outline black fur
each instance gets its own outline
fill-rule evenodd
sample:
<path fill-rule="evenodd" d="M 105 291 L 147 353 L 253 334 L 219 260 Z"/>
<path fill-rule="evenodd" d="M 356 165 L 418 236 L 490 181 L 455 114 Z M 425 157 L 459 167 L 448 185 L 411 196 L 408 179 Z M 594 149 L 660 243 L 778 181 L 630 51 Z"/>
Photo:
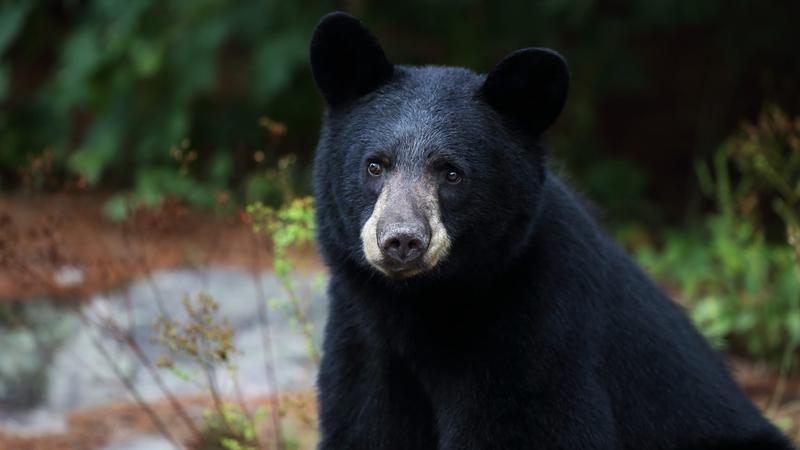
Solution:
<path fill-rule="evenodd" d="M 386 58 L 382 49 L 375 38 L 365 27 L 348 15 L 341 13 L 331 13 L 320 23 L 315 31 L 310 47 L 310 56 L 314 79 L 328 103 L 334 105 L 353 97 L 364 95 L 386 81 L 391 76 L 393 68 Z"/>
<path fill-rule="evenodd" d="M 568 88 L 568 74 L 566 64 L 562 57 L 551 50 L 545 49 L 529 48 L 514 52 L 503 60 L 488 74 L 482 90 L 487 102 L 503 115 L 519 120 L 522 127 L 535 134 L 541 133 L 552 125 L 561 111 L 566 99 Z"/>
<path fill-rule="evenodd" d="M 318 381 L 322 449 L 790 449 L 790 444 L 743 395 L 720 360 L 673 302 L 606 236 L 569 189 L 545 169 L 538 136 L 558 115 L 566 96 L 566 67 L 558 54 L 532 49 L 513 54 L 488 77 L 458 68 L 390 66 L 375 40 L 358 21 L 340 13 L 323 18 L 312 44 L 313 73 L 328 103 L 315 162 L 315 185 L 319 241 L 331 273 L 329 321 L 325 333 L 324 355 Z M 378 196 L 365 180 L 365 161 L 376 154 L 423 174 L 431 160 L 444 159 L 464 170 L 464 182 L 438 191 L 442 219 L 454 245 L 448 257 L 432 272 L 406 280 L 389 280 L 366 263 L 359 234 Z M 367 50 L 367 59 L 378 68 L 352 67 L 363 76 L 346 77 L 354 56 L 337 47 L 342 44 Z"/>

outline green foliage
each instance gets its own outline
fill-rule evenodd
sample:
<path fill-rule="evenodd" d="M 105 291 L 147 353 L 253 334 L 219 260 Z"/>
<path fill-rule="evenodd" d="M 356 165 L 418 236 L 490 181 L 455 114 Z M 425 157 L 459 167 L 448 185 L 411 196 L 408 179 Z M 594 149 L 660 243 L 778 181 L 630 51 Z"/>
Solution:
<path fill-rule="evenodd" d="M 218 212 L 230 212 L 235 203 L 231 201 L 230 192 L 224 188 L 225 181 L 230 174 L 230 164 L 227 158 L 217 155 L 213 160 L 210 167 L 210 179 L 203 181 L 193 174 L 193 168 L 198 158 L 198 152 L 192 149 L 188 140 L 184 140 L 179 146 L 173 146 L 169 151 L 177 166 L 170 169 L 162 169 L 147 167 L 139 172 L 134 188 L 131 192 L 116 194 L 107 201 L 103 210 L 106 217 L 112 221 L 117 222 L 124 220 L 137 209 L 156 206 L 163 202 L 167 197 L 180 199 L 196 207 L 213 208 Z M 248 175 L 244 184 L 244 198 L 250 201 L 262 201 L 270 205 L 278 205 L 292 198 L 302 189 L 299 185 L 302 179 L 300 172 L 296 166 L 296 156 L 292 153 L 279 157 L 274 165 L 265 163 L 267 156 L 265 151 L 259 150 L 252 155 L 257 164 L 256 169 Z M 285 125 L 264 117 L 259 121 L 274 139 L 286 133 Z"/>
<path fill-rule="evenodd" d="M 13 66 L 0 63 L 0 97 L 10 89 L 11 70 L 28 70 L 28 58 L 41 58 L 42 53 L 56 56 L 53 68 L 34 66 L 41 81 L 16 94 L 12 109 L 0 114 L 0 173 L 14 175 L 27 165 L 30 156 L 51 151 L 59 174 L 78 177 L 90 186 L 132 187 L 135 195 L 150 204 L 167 195 L 182 198 L 197 206 L 211 206 L 217 192 L 234 185 L 233 167 L 251 168 L 250 154 L 263 146 L 263 135 L 258 132 L 257 118 L 276 108 L 283 117 L 293 118 L 293 112 L 275 107 L 281 95 L 302 80 L 311 89 L 306 71 L 307 39 L 324 6 L 316 2 L 201 0 L 187 2 L 179 0 L 98 0 L 54 3 L 42 1 L 5 2 L 0 9 L 0 56 L 13 47 Z M 191 140 L 197 161 L 185 176 L 175 177 L 175 161 L 171 149 Z M 298 95 L 294 100 L 308 111 L 319 111 L 315 97 Z M 13 180 L 0 180 L 7 187 Z"/>
<path fill-rule="evenodd" d="M 662 250 L 644 246 L 638 253 L 639 260 L 653 274 L 678 290 L 682 299 L 688 304 L 694 320 L 712 341 L 756 358 L 766 358 L 788 368 L 800 349 L 800 260 L 795 238 L 800 188 L 800 142 L 798 138 L 800 120 L 790 121 L 778 110 L 768 108 L 756 125 L 746 125 L 719 150 L 711 167 L 697 165 L 701 185 L 716 202 L 718 211 L 706 218 L 704 228 L 688 232 L 668 234 Z M 772 242 L 767 239 L 762 217 L 757 207 L 759 197 L 771 199 L 777 213 L 784 221 L 789 241 Z M 738 177 L 731 177 L 731 167 L 734 162 L 739 169 Z"/>
<path fill-rule="evenodd" d="M 307 197 L 294 199 L 280 208 L 269 207 L 259 202 L 247 206 L 247 213 L 251 220 L 254 233 L 266 235 L 272 242 L 273 268 L 287 295 L 287 299 L 279 298 L 270 298 L 270 306 L 283 308 L 292 313 L 294 322 L 301 327 L 305 337 L 309 354 L 315 362 L 319 360 L 319 353 L 314 342 L 312 324 L 306 319 L 305 312 L 307 306 L 295 288 L 293 278 L 295 268 L 289 251 L 314 242 L 316 233 L 313 198 Z"/>
<path fill-rule="evenodd" d="M 215 410 L 207 410 L 203 417 L 203 427 L 200 431 L 200 437 L 190 445 L 192 450 L 259 450 L 258 431 L 258 426 L 266 420 L 267 412 L 260 408 L 252 419 L 235 404 L 224 403 L 221 413 Z"/>
<path fill-rule="evenodd" d="M 730 140 L 729 144 L 732 157 L 743 174 L 753 180 L 750 197 L 769 199 L 776 214 L 784 221 L 788 243 L 794 247 L 796 260 L 800 268 L 800 116 L 792 119 L 776 106 L 769 106 L 760 116 L 757 124 L 745 124 L 742 133 Z"/>
<path fill-rule="evenodd" d="M 315 236 L 315 231 L 313 197 L 305 197 L 292 200 L 286 205 L 280 208 L 267 207 L 263 203 L 257 202 L 247 206 L 247 212 L 252 219 L 254 233 L 263 233 L 270 237 L 273 245 L 273 252 L 276 272 L 279 277 L 288 277 L 291 273 L 292 267 L 291 262 L 288 258 L 288 250 L 293 246 L 304 245 L 314 242 Z"/>
<path fill-rule="evenodd" d="M 32 6 L 31 2 L 19 1 L 17 2 L 4 2 L 0 7 L 0 55 L 3 54 L 20 31 L 24 23 L 24 21 Z"/>
<path fill-rule="evenodd" d="M 692 318 L 711 341 L 722 347 L 760 359 L 765 358 L 775 362 L 789 346 L 797 351 L 797 340 L 800 336 L 800 284 L 794 273 L 791 250 L 785 246 L 767 243 L 750 220 L 720 215 L 708 218 L 704 228 L 687 232 L 673 232 L 668 234 L 662 248 L 645 247 L 638 250 L 637 257 L 641 264 L 658 279 L 677 290 L 679 298 L 689 307 Z"/>
<path fill-rule="evenodd" d="M 793 58 L 794 16 L 791 5 L 766 2 L 755 9 L 747 2 L 677 0 L 624 2 L 612 5 L 592 0 L 509 1 L 489 2 L 484 0 L 380 2 L 331 2 L 259 0 L 93 0 L 81 1 L 7 0 L 0 9 L 0 188 L 27 186 L 23 176 L 31 162 L 48 152 L 52 156 L 51 183 L 33 183 L 29 187 L 55 189 L 72 177 L 81 177 L 81 186 L 129 191 L 133 199 L 150 205 L 165 196 L 179 197 L 200 207 L 214 206 L 220 194 L 236 204 L 260 201 L 276 207 L 282 203 L 260 164 L 273 166 L 286 153 L 297 154 L 298 194 L 308 193 L 308 168 L 321 106 L 308 70 L 307 43 L 316 20 L 329 9 L 344 8 L 363 18 L 379 37 L 393 61 L 421 64 L 455 64 L 486 71 L 509 50 L 535 45 L 555 47 L 569 58 L 573 80 L 569 103 L 551 137 L 559 158 L 565 160 L 583 188 L 615 218 L 656 219 L 670 204 L 653 207 L 644 196 L 674 190 L 673 180 L 690 172 L 692 158 L 709 154 L 728 133 L 730 124 L 765 99 L 797 105 L 795 83 L 800 63 Z M 263 131 L 256 124 L 263 115 L 281 119 L 292 131 L 292 137 L 265 152 Z M 169 149 L 190 141 L 197 158 L 180 177 L 175 175 L 176 162 Z M 117 201 L 115 217 L 124 210 Z"/>

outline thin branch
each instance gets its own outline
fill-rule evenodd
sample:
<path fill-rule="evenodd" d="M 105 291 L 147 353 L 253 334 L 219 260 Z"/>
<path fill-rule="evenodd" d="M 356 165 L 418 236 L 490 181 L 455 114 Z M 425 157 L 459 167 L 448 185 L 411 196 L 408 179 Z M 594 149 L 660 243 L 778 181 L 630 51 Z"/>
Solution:
<path fill-rule="evenodd" d="M 118 325 L 111 318 L 104 321 L 104 326 L 100 324 L 94 325 L 109 332 L 117 341 L 125 344 L 134 354 L 147 371 L 160 390 L 167 400 L 174 412 L 195 436 L 201 436 L 199 431 L 180 402 L 169 389 L 164 382 L 158 371 L 144 352 L 135 339 L 129 332 L 121 330 Z M 81 313 L 88 324 L 95 324 L 92 320 Z"/>
<path fill-rule="evenodd" d="M 280 418 L 280 390 L 275 369 L 275 358 L 271 333 L 269 313 L 263 285 L 258 269 L 261 265 L 260 251 L 261 243 L 256 233 L 251 233 L 253 243 L 252 247 L 254 263 L 251 272 L 256 291 L 256 301 L 263 349 L 264 353 L 265 373 L 268 384 L 272 389 L 272 394 L 270 400 L 270 414 L 276 441 L 276 447 L 280 450 L 285 447 Z"/>
<path fill-rule="evenodd" d="M 168 427 L 153 409 L 149 405 L 144 399 L 132 381 L 126 376 L 122 370 L 116 363 L 108 351 L 99 339 L 95 336 L 90 334 L 90 338 L 119 381 L 123 384 L 126 389 L 133 397 L 136 403 L 145 413 L 158 430 L 175 448 L 180 450 L 184 448 L 170 431 Z M 91 325 L 91 322 L 84 316 L 80 316 L 85 325 Z"/>

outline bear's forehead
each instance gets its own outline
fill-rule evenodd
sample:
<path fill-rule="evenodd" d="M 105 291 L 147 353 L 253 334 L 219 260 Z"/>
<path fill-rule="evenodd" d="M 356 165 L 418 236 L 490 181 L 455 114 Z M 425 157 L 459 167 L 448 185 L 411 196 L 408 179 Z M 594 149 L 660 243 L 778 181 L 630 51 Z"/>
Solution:
<path fill-rule="evenodd" d="M 476 96 L 483 77 L 463 69 L 440 67 L 406 67 L 400 66 L 391 81 L 379 91 L 367 108 L 365 116 L 370 123 L 371 148 L 378 147 L 408 161 L 426 157 L 432 152 L 450 152 L 468 145 L 485 133 L 485 109 Z"/>
<path fill-rule="evenodd" d="M 397 66 L 393 77 L 379 92 L 375 97 L 385 104 L 390 104 L 415 110 L 415 112 L 422 110 L 435 111 L 441 113 L 454 113 L 475 101 L 476 96 L 484 77 L 466 69 L 449 67 L 433 66 L 416 67 L 410 66 Z"/>

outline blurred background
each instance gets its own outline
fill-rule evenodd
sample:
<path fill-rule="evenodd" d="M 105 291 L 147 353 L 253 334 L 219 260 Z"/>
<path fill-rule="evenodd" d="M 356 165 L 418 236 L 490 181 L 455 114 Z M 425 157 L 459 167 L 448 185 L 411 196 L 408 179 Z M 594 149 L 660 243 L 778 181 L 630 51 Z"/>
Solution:
<path fill-rule="evenodd" d="M 508 52 L 527 46 L 552 47 L 569 60 L 573 84 L 565 111 L 547 137 L 553 168 L 596 204 L 601 221 L 686 310 L 711 341 L 726 354 L 746 391 L 786 433 L 800 437 L 800 136 L 800 60 L 798 56 L 800 1 L 644 0 L 437 0 L 312 2 L 300 0 L 6 0 L 0 6 L 0 349 L 0 448 L 312 448 L 314 439 L 313 377 L 324 307 L 324 271 L 314 249 L 310 169 L 322 106 L 308 69 L 307 46 L 313 27 L 322 14 L 339 8 L 360 17 L 378 37 L 395 63 L 457 65 L 485 73 Z M 208 332 L 191 335 L 198 319 Z M 237 363 L 219 355 L 239 353 Z"/>

